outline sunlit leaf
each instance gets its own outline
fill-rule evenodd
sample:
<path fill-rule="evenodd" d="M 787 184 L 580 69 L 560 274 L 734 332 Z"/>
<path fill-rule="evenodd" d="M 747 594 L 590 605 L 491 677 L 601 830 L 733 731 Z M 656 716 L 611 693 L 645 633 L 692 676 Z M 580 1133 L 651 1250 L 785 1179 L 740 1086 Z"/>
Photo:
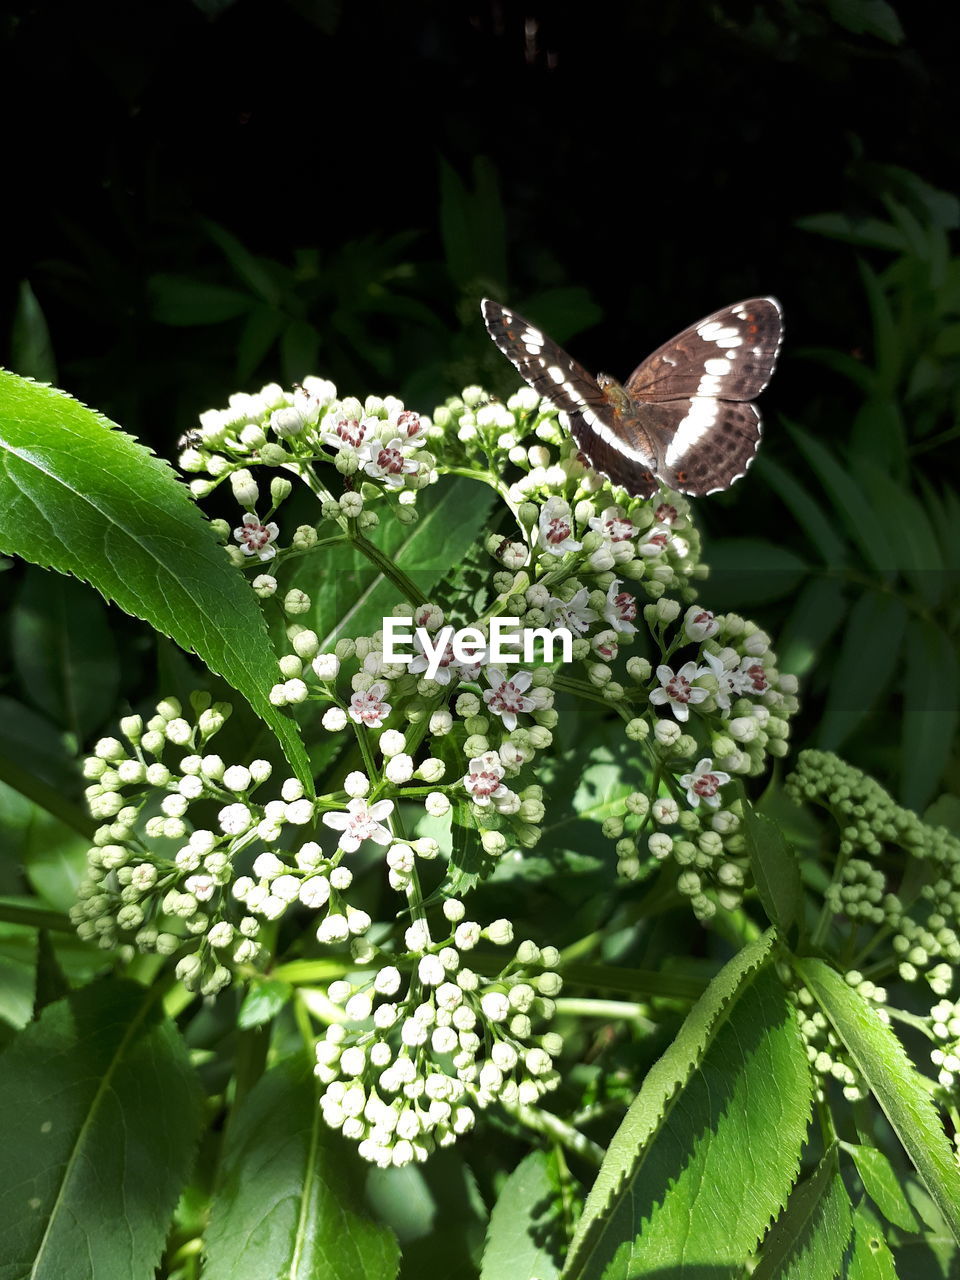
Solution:
<path fill-rule="evenodd" d="M 268 1276 L 283 1276 L 285 1280 L 310 1280 L 328 1276 L 343 1280 L 394 1280 L 400 1258 L 394 1233 L 375 1221 L 362 1202 L 360 1159 L 344 1139 L 326 1125 L 318 1101 L 318 1087 L 311 1063 L 299 1057 L 285 1060 L 266 1073 L 238 1108 L 231 1121 L 223 1157 L 223 1169 L 206 1236 L 205 1280 L 262 1280 Z"/>
<path fill-rule="evenodd" d="M 793 1190 L 785 1211 L 764 1240 L 759 1265 L 752 1274 L 755 1280 L 834 1280 L 839 1274 L 852 1229 L 849 1198 L 838 1172 L 836 1146 L 828 1148 L 814 1173 Z"/>
<path fill-rule="evenodd" d="M 480 1280 L 516 1280 L 520 1277 L 535 1277 L 539 1280 L 558 1280 L 564 1249 L 563 1227 L 566 1208 L 555 1154 L 537 1151 L 528 1155 L 506 1179 L 492 1211 L 484 1253 Z"/>
<path fill-rule="evenodd" d="M 812 1081 L 793 1013 L 772 963 L 771 937 L 769 933 L 742 950 L 715 978 L 685 1021 L 677 1038 L 646 1076 L 641 1091 L 613 1140 L 585 1207 L 563 1273 L 564 1280 L 626 1280 L 630 1277 L 705 1273 L 717 1277 L 738 1275 L 770 1221 L 782 1208 L 797 1173 L 811 1103 Z M 775 1128 L 778 1141 L 768 1141 Z"/>
<path fill-rule="evenodd" d="M 271 704 L 269 695 L 275 676 L 275 659 L 255 597 L 241 575 L 229 565 L 211 530 L 170 468 L 107 420 L 58 391 L 0 372 L 0 508 L 5 514 L 0 530 L 0 550 L 92 583 L 102 595 L 201 657 L 247 698 L 254 710 L 270 725 L 305 784 L 310 783 L 305 754 L 294 721 Z"/>

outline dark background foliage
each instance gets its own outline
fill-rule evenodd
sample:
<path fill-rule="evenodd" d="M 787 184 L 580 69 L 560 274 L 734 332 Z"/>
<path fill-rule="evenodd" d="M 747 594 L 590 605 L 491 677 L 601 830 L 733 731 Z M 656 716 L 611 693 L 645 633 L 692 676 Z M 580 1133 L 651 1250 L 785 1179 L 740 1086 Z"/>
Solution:
<path fill-rule="evenodd" d="M 760 465 L 728 495 L 698 504 L 716 574 L 707 601 L 757 617 L 786 648 L 785 664 L 806 682 L 801 741 L 840 748 L 920 806 L 958 779 L 952 744 L 960 692 L 956 658 L 960 512 L 954 490 L 960 320 L 960 270 L 948 243 L 956 224 L 958 82 L 949 69 L 955 23 L 949 6 L 910 4 L 897 11 L 883 0 L 737 0 L 585 5 L 307 0 L 181 0 L 134 4 L 15 0 L 3 20 L 3 118 L 7 124 L 7 244 L 0 295 L 0 340 L 15 371 L 51 378 L 167 455 L 198 412 L 238 390 L 321 372 L 349 392 L 396 392 L 424 411 L 469 381 L 507 391 L 512 374 L 483 334 L 476 303 L 488 291 L 528 311 L 591 366 L 622 376 L 671 333 L 714 308 L 755 292 L 776 294 L 785 306 L 788 339 L 782 367 L 764 401 L 768 427 Z"/>

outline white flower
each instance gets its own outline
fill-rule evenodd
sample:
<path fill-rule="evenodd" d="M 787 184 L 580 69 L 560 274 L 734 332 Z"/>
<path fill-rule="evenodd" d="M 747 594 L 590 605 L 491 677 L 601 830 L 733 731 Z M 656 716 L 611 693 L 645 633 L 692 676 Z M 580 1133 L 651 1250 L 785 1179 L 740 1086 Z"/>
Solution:
<path fill-rule="evenodd" d="M 249 557 L 256 556 L 263 562 L 276 556 L 276 548 L 271 545 L 279 535 L 279 528 L 275 521 L 263 526 L 255 513 L 247 512 L 243 517 L 241 526 L 234 529 L 233 534 L 239 545 L 242 554 Z"/>
<path fill-rule="evenodd" d="M 250 810 L 245 804 L 235 803 L 227 806 L 218 812 L 218 824 L 222 832 L 226 835 L 240 835 L 247 831 L 253 823 L 253 816 Z"/>
<path fill-rule="evenodd" d="M 406 741 L 404 734 L 396 730 L 386 730 L 381 736 L 378 746 L 383 756 L 386 759 L 405 751 Z"/>
<path fill-rule="evenodd" d="M 606 620 L 615 631 L 626 634 L 635 634 L 637 629 L 634 623 L 637 616 L 637 604 L 635 598 L 627 592 L 620 592 L 620 579 L 614 579 L 608 590 L 604 610 L 604 616 Z"/>
<path fill-rule="evenodd" d="M 738 674 L 741 678 L 741 692 L 750 693 L 761 693 L 767 691 L 768 683 L 764 668 L 764 661 L 762 656 L 753 656 L 748 654 L 742 658 Z"/>
<path fill-rule="evenodd" d="M 336 679 L 340 668 L 340 662 L 335 653 L 320 653 L 313 659 L 312 664 L 313 669 L 318 678 L 323 681 L 332 681 Z"/>
<path fill-rule="evenodd" d="M 721 657 L 705 651 L 702 655 L 717 683 L 717 690 L 714 696 L 717 704 L 723 711 L 729 712 L 731 705 L 731 697 L 738 697 L 744 690 L 747 677 L 739 670 L 728 670 Z"/>
<path fill-rule="evenodd" d="M 391 710 L 391 705 L 384 700 L 389 688 L 385 682 L 377 681 L 368 690 L 355 692 L 352 697 L 349 712 L 350 717 L 358 724 L 363 724 L 369 728 L 380 728 Z"/>
<path fill-rule="evenodd" d="M 186 891 L 190 893 L 200 902 L 209 900 L 213 895 L 216 889 L 216 883 L 210 875 L 203 874 L 189 876 L 185 883 Z"/>
<path fill-rule="evenodd" d="M 344 781 L 344 789 L 351 798 L 355 798 L 365 796 L 369 791 L 370 783 L 366 774 L 361 771 L 353 771 L 348 773 Z"/>
<path fill-rule="evenodd" d="M 695 642 L 700 642 L 717 634 L 720 628 L 718 623 L 713 613 L 698 606 L 694 605 L 687 610 L 684 621 L 684 629 L 688 637 Z"/>
<path fill-rule="evenodd" d="M 301 885 L 299 892 L 299 898 L 302 904 L 311 909 L 319 909 L 328 901 L 330 894 L 330 883 L 323 875 L 315 875 L 307 878 Z"/>
<path fill-rule="evenodd" d="M 642 539 L 638 546 L 638 553 L 642 556 L 649 558 L 655 557 L 663 554 L 670 549 L 672 542 L 672 536 L 667 525 L 655 524 L 645 534 L 641 535 Z"/>
<path fill-rule="evenodd" d="M 606 541 L 612 543 L 628 541 L 634 536 L 636 530 L 631 520 L 625 516 L 619 507 L 612 506 L 605 509 L 600 516 L 594 516 L 589 521 L 589 527 L 601 533 Z"/>
<path fill-rule="evenodd" d="M 364 840 L 371 839 L 381 845 L 389 844 L 392 837 L 389 829 L 380 821 L 391 813 L 394 807 L 391 800 L 380 800 L 371 805 L 364 798 L 355 798 L 348 801 L 347 812 L 332 812 L 323 814 L 322 820 L 324 824 L 343 833 L 339 840 L 339 847 L 348 852 L 354 852 Z"/>
<path fill-rule="evenodd" d="M 414 763 L 412 758 L 408 753 L 401 752 L 389 759 L 385 767 L 384 774 L 387 780 L 394 784 L 401 784 L 408 781 L 412 778 L 414 770 Z"/>
<path fill-rule="evenodd" d="M 439 685 L 449 685 L 452 676 L 467 680 L 474 680 L 478 678 L 482 661 L 486 651 L 486 645 L 469 646 L 474 657 L 472 661 L 466 662 L 458 660 L 455 656 L 451 638 L 444 648 L 439 658 L 439 664 L 431 678 Z M 429 661 L 422 638 L 415 634 L 413 643 L 416 653 L 408 667 L 410 674 L 419 675 L 428 671 Z"/>
<path fill-rule="evenodd" d="M 404 455 L 405 442 L 398 437 L 386 443 L 375 438 L 366 442 L 360 452 L 364 472 L 373 478 L 382 479 L 388 487 L 397 488 L 403 486 L 403 475 L 417 472 L 420 464 Z"/>
<path fill-rule="evenodd" d="M 707 807 L 717 809 L 721 800 L 717 794 L 719 787 L 730 781 L 730 774 L 713 769 L 712 760 L 708 757 L 699 760 L 693 772 L 680 777 L 679 782 L 687 789 L 687 801 L 693 808 L 697 808 L 701 799 Z"/>
<path fill-rule="evenodd" d="M 347 723 L 347 716 L 341 707 L 330 707 L 324 713 L 321 720 L 322 727 L 331 732 L 335 732 L 343 729 Z"/>
<path fill-rule="evenodd" d="M 355 450 L 360 448 L 371 428 L 378 424 L 379 418 L 364 418 L 362 422 L 354 418 L 341 417 L 333 425 L 333 429 L 324 431 L 321 436 L 322 442 L 340 451 L 346 446 Z"/>
<path fill-rule="evenodd" d="M 695 663 L 690 660 L 676 673 L 667 665 L 658 665 L 656 673 L 661 686 L 650 694 L 650 701 L 655 705 L 669 704 L 678 721 L 686 721 L 689 716 L 689 703 L 696 704 L 705 700 L 708 696 L 708 689 L 692 685 L 694 681 L 705 673 L 706 669 L 697 667 Z"/>
<path fill-rule="evenodd" d="M 411 410 L 405 410 L 399 414 L 394 427 L 398 436 L 408 444 L 422 440 L 426 435 L 426 428 L 418 413 Z"/>
<path fill-rule="evenodd" d="M 562 555 L 569 551 L 581 550 L 582 544 L 573 539 L 573 519 L 569 504 L 561 498 L 554 496 L 548 499 L 541 510 L 539 521 L 539 537 L 541 545 L 553 555 Z"/>
<path fill-rule="evenodd" d="M 517 727 L 517 714 L 533 711 L 535 704 L 532 699 L 524 696 L 524 692 L 532 682 L 532 673 L 525 671 L 520 671 L 509 681 L 501 670 L 491 666 L 485 673 L 491 687 L 483 693 L 484 700 L 490 710 L 502 718 L 505 727 L 509 732 Z"/>
<path fill-rule="evenodd" d="M 443 793 L 434 791 L 428 794 L 424 802 L 425 808 L 428 814 L 434 817 L 444 817 L 449 811 L 451 806 L 448 798 Z"/>
<path fill-rule="evenodd" d="M 484 754 L 469 761 L 468 771 L 463 780 L 464 786 L 476 804 L 480 806 L 486 806 L 507 794 L 507 789 L 501 782 L 505 772 L 497 752 L 485 752 Z"/>
<path fill-rule="evenodd" d="M 316 933 L 317 939 L 322 943 L 344 942 L 349 936 L 350 932 L 346 917 L 338 913 L 333 913 L 326 916 L 319 926 Z"/>
<path fill-rule="evenodd" d="M 591 623 L 598 620 L 598 614 L 588 605 L 589 593 L 588 587 L 581 587 L 568 602 L 564 602 L 556 597 L 550 596 L 543 607 L 552 629 L 563 628 L 568 630 L 574 635 L 582 635 L 588 630 Z"/>

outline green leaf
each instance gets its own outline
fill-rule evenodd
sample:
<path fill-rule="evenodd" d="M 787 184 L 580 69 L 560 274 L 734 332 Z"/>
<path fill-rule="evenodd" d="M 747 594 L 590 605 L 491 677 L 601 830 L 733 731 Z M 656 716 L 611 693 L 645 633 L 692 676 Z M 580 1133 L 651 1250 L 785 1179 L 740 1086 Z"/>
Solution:
<path fill-rule="evenodd" d="M 948 793 L 943 793 L 930 805 L 926 809 L 922 815 L 924 822 L 932 826 L 944 826 L 955 835 L 960 835 L 960 796 Z"/>
<path fill-rule="evenodd" d="M 850 1202 L 837 1168 L 836 1146 L 832 1146 L 825 1154 L 814 1173 L 795 1188 L 784 1213 L 771 1230 L 764 1242 L 759 1265 L 753 1273 L 753 1280 L 832 1280 L 840 1274 L 844 1256 L 852 1229 Z"/>
<path fill-rule="evenodd" d="M 960 672 L 955 645 L 941 628 L 923 618 L 911 618 L 907 633 L 905 688 L 902 746 L 902 798 L 905 805 L 919 810 L 923 808 L 937 789 L 954 743 L 960 706 Z"/>
<path fill-rule="evenodd" d="M 249 295 L 233 288 L 166 273 L 156 273 L 148 279 L 147 293 L 152 319 L 158 323 L 173 327 L 190 327 L 216 325 L 235 319 L 251 310 L 252 301 Z"/>
<path fill-rule="evenodd" d="M 621 1280 L 629 1277 L 708 1274 L 718 1278 L 738 1274 L 772 1217 L 782 1208 L 796 1174 L 811 1106 L 812 1082 L 796 1022 L 773 963 L 772 930 L 741 950 L 719 973 L 687 1017 L 675 1041 L 647 1074 L 642 1089 L 611 1143 L 582 1215 L 563 1273 L 563 1280 Z"/>
<path fill-rule="evenodd" d="M 797 958 L 794 963 L 798 973 L 826 1015 L 862 1075 L 956 1239 L 960 1242 L 960 1169 L 930 1095 L 928 1082 L 917 1072 L 892 1030 L 880 1021 L 875 1010 L 826 963 L 814 958 Z"/>
<path fill-rule="evenodd" d="M 72 732 L 80 745 L 102 724 L 105 714 L 112 714 L 120 677 L 116 647 L 102 601 L 74 579 L 57 576 L 32 568 L 26 573 L 11 620 L 11 644 L 16 670 L 31 700 L 59 726 Z"/>
<path fill-rule="evenodd" d="M 898 484 L 872 459 L 857 459 L 856 470 L 874 500 L 876 507 L 887 512 L 889 518 L 887 524 L 897 561 L 896 567 L 903 572 L 913 589 L 931 606 L 939 605 L 946 582 L 943 558 L 938 540 L 924 506 L 915 496 Z"/>
<path fill-rule="evenodd" d="M 269 703 L 276 661 L 257 602 L 244 578 L 228 564 L 208 525 L 169 467 L 99 415 L 59 391 L 40 387 L 0 370 L 0 507 L 6 516 L 0 532 L 0 551 L 90 582 L 102 595 L 199 656 L 239 691 L 276 734 L 288 759 L 306 786 L 311 785 L 306 756 L 294 721 Z"/>
<path fill-rule="evenodd" d="M 764 814 L 757 812 L 749 802 L 743 804 L 745 839 L 756 886 L 766 914 L 781 934 L 785 935 L 796 923 L 802 921 L 804 898 L 798 860 L 796 854 L 784 837 L 778 825 Z"/>
<path fill-rule="evenodd" d="M 888 1221 L 908 1231 L 915 1232 L 920 1230 L 921 1226 L 903 1191 L 900 1178 L 883 1152 L 874 1147 L 855 1144 L 841 1143 L 842 1149 L 851 1156 L 867 1194 Z"/>
<path fill-rule="evenodd" d="M 878 1221 L 865 1203 L 860 1203 L 853 1216 L 854 1236 L 853 1248 L 842 1280 L 897 1280 L 897 1268 Z"/>
<path fill-rule="evenodd" d="M 558 1280 L 563 1251 L 564 1204 L 556 1154 L 536 1151 L 526 1157 L 504 1181 L 491 1215 L 481 1270 L 481 1280 L 514 1280 L 535 1276 L 539 1280 Z"/>
<path fill-rule="evenodd" d="M 778 638 L 777 647 L 780 671 L 802 676 L 808 673 L 828 650 L 828 643 L 843 621 L 846 614 L 845 584 L 841 578 L 830 576 L 815 576 L 806 582 L 797 594 L 795 602 Z"/>
<path fill-rule="evenodd" d="M 420 518 L 412 525 L 402 525 L 394 518 L 385 516 L 371 541 L 403 571 L 426 596 L 449 574 L 455 573 L 486 524 L 496 496 L 486 485 L 462 477 L 442 478 L 435 487 L 419 495 Z M 398 588 L 385 578 L 360 551 L 350 546 L 337 546 L 317 559 L 315 586 L 302 585 L 314 601 L 313 627 L 322 638 L 321 649 L 328 649 L 341 635 L 363 635 L 379 629 L 401 597 Z"/>
<path fill-rule="evenodd" d="M 20 284 L 17 306 L 13 320 L 10 344 L 10 366 L 20 376 L 46 383 L 55 383 L 58 377 L 51 339 L 45 317 L 29 281 L 23 280 Z"/>
<path fill-rule="evenodd" d="M 792 592 L 811 567 L 806 562 L 787 548 L 774 543 L 751 538 L 720 538 L 710 544 L 710 586 L 712 598 L 725 601 L 724 607 L 735 607 L 780 599 Z"/>
<path fill-rule="evenodd" d="M 200 1092 L 184 1046 L 174 1025 L 163 1019 L 157 990 L 149 991 L 131 983 L 108 980 L 83 989 L 44 1010 L 39 1020 L 24 1029 L 0 1059 L 0 1090 L 5 1106 L 4 1141 L 0 1146 L 0 1280 L 57 1280 L 82 1274 L 101 1280 L 153 1280 L 178 1196 L 189 1170 L 201 1123 Z"/>
<path fill-rule="evenodd" d="M 828 0 L 829 11 L 838 23 L 853 33 L 870 35 L 894 45 L 901 44 L 905 38 L 903 30 L 896 12 L 885 0 Z"/>
<path fill-rule="evenodd" d="M 372 1220 L 362 1203 L 361 1162 L 354 1148 L 325 1124 L 318 1102 L 318 1088 L 311 1063 L 299 1056 L 284 1060 L 265 1074 L 238 1108 L 227 1129 L 221 1182 L 214 1198 L 209 1228 L 205 1238 L 207 1258 L 203 1280 L 264 1280 L 265 1276 L 296 1280 L 334 1277 L 338 1280 L 393 1280 L 399 1265 L 399 1250 L 393 1232 Z"/>
<path fill-rule="evenodd" d="M 880 396 L 892 397 L 900 378 L 902 358 L 902 342 L 897 331 L 890 300 L 879 279 L 867 263 L 861 260 L 859 264 L 861 278 L 867 298 L 873 326 L 874 363 L 879 381 L 877 391 Z"/>
<path fill-rule="evenodd" d="M 887 689 L 896 668 L 907 619 L 906 607 L 898 596 L 868 589 L 858 598 L 850 612 L 839 657 L 833 671 L 825 709 L 816 739 L 820 747 L 832 750 L 840 746 L 865 718 Z"/>
<path fill-rule="evenodd" d="M 497 291 L 505 286 L 507 278 L 505 221 L 496 168 L 486 156 L 476 156 L 473 165 L 474 190 L 469 190 L 458 174 L 444 159 L 440 162 L 440 223 L 447 266 L 453 281 L 463 291 L 482 289 Z"/>
<path fill-rule="evenodd" d="M 838 532 L 835 520 L 826 514 L 822 508 L 796 478 L 792 472 L 772 458 L 761 456 L 756 463 L 760 474 L 770 485 L 794 515 L 801 527 L 819 551 L 825 565 L 830 569 L 846 563 L 848 557 L 846 544 Z"/>
<path fill-rule="evenodd" d="M 238 1026 L 245 1029 L 260 1025 L 276 1017 L 292 997 L 293 987 L 287 982 L 275 978 L 253 979 L 251 985 L 241 1004 L 238 1015 Z"/>
<path fill-rule="evenodd" d="M 839 212 L 807 216 L 797 219 L 796 224 L 800 229 L 851 244 L 900 252 L 905 248 L 903 235 L 896 227 L 885 221 L 875 218 L 852 218 Z"/>
<path fill-rule="evenodd" d="M 238 277 L 252 293 L 271 306 L 280 306 L 282 299 L 282 290 L 275 277 L 281 268 L 269 260 L 250 253 L 238 238 L 214 221 L 203 219 L 200 223 L 211 239 L 220 249 Z"/>
<path fill-rule="evenodd" d="M 891 393 L 881 393 L 885 398 L 874 398 L 878 393 L 871 388 L 871 396 L 855 413 L 850 432 L 850 455 L 856 465 L 865 460 L 884 467 L 894 474 L 903 475 L 907 470 L 908 447 L 907 442 L 907 429 L 901 404 Z"/>
<path fill-rule="evenodd" d="M 885 523 L 863 490 L 823 444 L 798 427 L 788 423 L 789 430 L 810 465 L 821 481 L 834 509 L 845 523 L 854 541 L 858 543 L 865 560 L 873 568 L 883 571 L 894 567 L 894 557 L 886 532 Z"/>

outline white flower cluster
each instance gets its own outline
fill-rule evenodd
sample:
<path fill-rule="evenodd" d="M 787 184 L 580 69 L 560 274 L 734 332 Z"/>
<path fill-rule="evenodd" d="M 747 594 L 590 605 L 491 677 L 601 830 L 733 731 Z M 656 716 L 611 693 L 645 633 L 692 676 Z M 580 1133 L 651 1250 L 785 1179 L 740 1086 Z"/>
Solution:
<path fill-rule="evenodd" d="M 275 918 L 282 886 L 272 899 L 251 894 L 246 910 L 239 910 L 235 866 L 252 845 L 275 844 L 288 827 L 302 827 L 313 820 L 314 807 L 296 778 L 285 779 L 278 797 L 259 804 L 252 795 L 271 778 L 272 766 L 261 759 L 246 765 L 229 765 L 206 747 L 230 714 L 229 704 L 211 704 L 208 695 L 197 694 L 192 700 L 197 723 L 188 722 L 177 699 L 164 699 L 146 725 L 140 716 L 125 717 L 121 726 L 126 742 L 113 738 L 100 739 L 84 766 L 90 811 L 105 822 L 97 829 L 71 915 L 80 936 L 108 949 L 131 942 L 138 951 L 178 956 L 177 975 L 189 989 L 212 995 L 232 981 L 232 966 L 254 964 L 260 957 L 260 918 Z M 191 806 L 212 801 L 218 805 L 215 828 L 192 824 Z M 172 751 L 179 756 L 174 764 L 162 759 Z"/>
<path fill-rule="evenodd" d="M 177 956 L 177 976 L 191 989 L 210 995 L 259 962 L 265 925 L 300 912 L 315 942 L 340 954 L 350 979 L 332 982 L 317 1057 L 325 1117 L 377 1164 L 404 1164 L 456 1139 L 490 1103 L 525 1107 L 555 1085 L 560 1038 L 534 1026 L 550 1019 L 560 984 L 557 950 L 523 941 L 505 966 L 493 965 L 477 944 L 512 945 L 511 924 L 469 922 L 461 895 L 501 857 L 538 845 L 547 810 L 543 787 L 529 780 L 538 755 L 553 745 L 557 693 L 603 703 L 620 716 L 646 786 L 629 794 L 603 824 L 627 879 L 648 874 L 669 858 L 676 864 L 677 888 L 700 919 L 740 903 L 748 877 L 738 801 L 726 791 L 736 775 L 760 774 L 771 756 L 783 756 L 797 682 L 779 674 L 768 636 L 734 614 L 715 616 L 696 603 L 699 539 L 684 498 L 616 499 L 582 460 L 555 412 L 526 388 L 502 406 L 473 387 L 426 419 L 391 397 L 339 398 L 333 384 L 310 378 L 290 393 L 272 385 L 205 414 L 179 459 L 199 498 L 227 480 L 243 513 L 228 551 L 237 566 L 269 565 L 250 585 L 267 602 L 280 591 L 274 563 L 288 555 L 324 554 L 323 523 L 367 557 L 408 596 L 392 609 L 434 638 L 447 623 L 474 626 L 480 638 L 466 652 L 450 641 L 439 655 L 419 638 L 410 664 L 387 660 L 384 630 L 323 644 L 312 626 L 315 601 L 294 585 L 280 598 L 289 644 L 270 695 L 275 706 L 317 708 L 325 732 L 351 735 L 360 758 L 314 799 L 292 778 L 264 801 L 253 794 L 271 775 L 265 762 L 229 766 L 207 748 L 228 709 L 195 701 L 195 725 L 169 699 L 145 727 L 133 716 L 123 723 L 128 745 L 105 738 L 87 766 L 91 810 L 102 820 L 74 916 L 82 936 Z M 457 583 L 429 603 L 365 534 L 380 522 L 375 505 L 404 525 L 416 520 L 416 492 L 447 470 L 474 475 L 497 489 L 517 521 L 514 533 L 490 532 L 472 556 L 494 559 L 487 599 L 460 600 Z M 492 622 L 516 616 L 522 629 L 570 632 L 573 662 L 564 667 L 546 653 L 518 664 L 491 657 Z M 405 901 L 403 933 L 393 912 L 375 928 L 354 879 L 381 876 Z M 318 521 L 285 532 L 276 515 L 293 488 L 290 477 L 304 479 L 319 501 Z M 451 850 L 476 837 L 481 853 L 466 874 Z M 217 822 L 194 823 L 190 805 L 216 801 Z M 444 925 L 431 933 L 426 902 L 442 901 Z M 262 468 L 271 474 L 268 506 L 261 503 Z M 641 642 L 657 660 L 621 652 Z M 175 748 L 181 757 L 172 766 L 159 758 Z M 223 521 L 214 523 L 226 543 L 232 529 Z"/>
<path fill-rule="evenodd" d="M 291 482 L 277 474 L 270 485 L 270 509 L 262 516 L 257 514 L 262 492 L 252 468 L 265 468 L 299 474 L 319 460 L 329 462 L 344 479 L 346 488 L 339 500 L 323 491 L 322 518 L 339 522 L 355 521 L 360 531 L 377 525 L 378 513 L 367 508 L 366 496 L 395 493 L 405 522 L 416 520 L 415 491 L 437 481 L 434 455 L 425 448 L 433 427 L 429 419 L 405 408 L 396 397 L 337 398 L 334 384 L 311 376 L 290 392 L 270 383 L 255 394 L 238 393 L 230 397 L 227 408 L 204 411 L 198 427 L 191 431 L 178 461 L 184 471 L 199 477 L 190 482 L 194 497 L 203 498 L 228 479 L 235 499 L 245 511 L 239 526 L 234 529 L 231 553 L 237 563 L 270 561 L 277 555 L 280 526 L 269 518 L 291 492 Z M 302 551 L 317 543 L 316 529 L 310 525 L 298 527 L 290 542 L 291 549 Z M 222 522 L 215 522 L 225 538 L 230 529 Z"/>
<path fill-rule="evenodd" d="M 559 959 L 555 949 L 524 941 L 494 978 L 463 965 L 463 956 L 484 940 L 499 947 L 512 944 L 511 922 L 501 919 L 484 928 L 464 918 L 463 903 L 451 897 L 444 905 L 446 938 L 433 941 L 425 919 L 417 920 L 404 933 L 406 951 L 368 976 L 332 984 L 327 994 L 343 1008 L 344 1021 L 333 1023 L 317 1044 L 317 1075 L 325 1085 L 320 1103 L 326 1123 L 359 1143 L 360 1156 L 383 1167 L 425 1160 L 433 1148 L 447 1146 L 474 1126 L 476 1112 L 498 1102 L 510 1108 L 534 1103 L 560 1080 L 553 1064 L 563 1045 L 556 1033 L 534 1034 L 535 1022 L 551 1019 L 562 982 L 553 969 Z"/>
<path fill-rule="evenodd" d="M 933 1006 L 930 1013 L 931 1032 L 937 1044 L 931 1052 L 931 1060 L 938 1069 L 938 1080 L 940 1085 L 953 1096 L 951 1101 L 955 1101 L 960 1083 L 960 1003 L 944 999 Z"/>

